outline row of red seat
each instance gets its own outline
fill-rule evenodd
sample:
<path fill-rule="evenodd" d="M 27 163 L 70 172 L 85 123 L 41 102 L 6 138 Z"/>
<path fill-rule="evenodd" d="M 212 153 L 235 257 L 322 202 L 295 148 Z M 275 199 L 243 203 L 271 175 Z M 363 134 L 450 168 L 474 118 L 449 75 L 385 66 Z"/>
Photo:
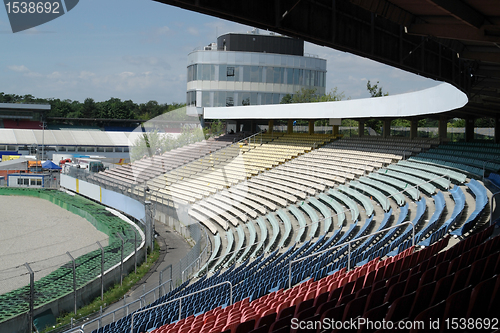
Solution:
<path fill-rule="evenodd" d="M 298 305 L 306 301 L 318 298 L 323 299 L 329 292 L 345 285 L 355 284 L 357 289 L 365 284 L 370 284 L 376 279 L 384 278 L 382 267 L 389 266 L 387 271 L 392 270 L 395 265 L 402 267 L 403 259 L 407 257 L 405 265 L 409 267 L 412 261 L 418 261 L 419 255 L 409 256 L 414 250 L 413 246 L 397 256 L 380 261 L 376 259 L 349 272 L 344 268 L 329 276 L 317 281 L 310 279 L 287 290 L 282 289 L 264 296 L 250 303 L 248 298 L 225 308 L 216 308 L 196 317 L 192 316 L 170 325 L 163 326 L 153 332 L 157 333 L 176 332 L 217 332 L 235 329 L 239 324 L 252 320 L 256 321 L 260 318 L 273 314 L 280 313 L 283 309 Z"/>
<path fill-rule="evenodd" d="M 481 315 L 491 315 L 498 310 L 500 281 L 496 274 L 500 273 L 500 236 L 483 244 L 493 231 L 493 226 L 484 231 L 462 241 L 447 251 L 439 252 L 448 245 L 448 237 L 416 253 L 412 247 L 395 257 L 380 261 L 376 259 L 349 272 L 344 269 L 318 281 L 308 280 L 299 284 L 288 290 L 280 290 L 264 296 L 252 302 L 246 299 L 224 308 L 216 308 L 198 316 L 192 316 L 171 324 L 162 326 L 152 332 L 157 333 L 204 332 L 219 333 L 311 332 L 312 330 L 292 329 L 291 321 L 324 322 L 325 318 L 344 322 L 357 318 L 364 318 L 372 321 L 383 320 L 394 322 L 405 320 L 418 320 L 429 315 L 441 319 L 442 329 L 445 318 L 459 315 L 464 318 L 470 317 L 475 318 Z M 360 327 L 359 332 L 366 332 L 368 327 Z M 437 306 L 440 312 L 433 311 Z M 478 303 L 487 298 L 486 302 Z"/>

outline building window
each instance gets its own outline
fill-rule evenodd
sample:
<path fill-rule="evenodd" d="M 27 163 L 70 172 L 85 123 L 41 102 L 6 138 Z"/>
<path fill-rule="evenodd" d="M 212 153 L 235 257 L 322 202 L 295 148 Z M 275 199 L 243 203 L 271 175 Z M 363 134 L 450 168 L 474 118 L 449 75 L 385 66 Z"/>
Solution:
<path fill-rule="evenodd" d="M 106 147 L 105 150 L 105 152 L 113 152 L 113 148 L 111 147 Z"/>
<path fill-rule="evenodd" d="M 129 147 L 124 147 L 124 152 L 129 152 Z"/>
<path fill-rule="evenodd" d="M 115 147 L 115 152 L 123 152 L 123 148 L 121 147 Z"/>
<path fill-rule="evenodd" d="M 97 147 L 97 152 L 104 152 L 104 147 Z"/>
<path fill-rule="evenodd" d="M 233 97 L 228 97 L 230 96 L 226 97 L 226 104 L 227 108 L 229 106 L 234 106 L 234 101 Z"/>
<path fill-rule="evenodd" d="M 235 67 L 231 66 L 229 66 L 228 65 L 227 70 L 226 72 L 228 77 L 234 77 L 235 73 Z"/>
<path fill-rule="evenodd" d="M 85 152 L 85 148 L 83 147 L 78 147 L 77 150 L 79 152 Z"/>
<path fill-rule="evenodd" d="M 23 179 L 23 181 L 24 185 L 29 186 L 29 180 L 30 179 L 27 178 Z"/>
<path fill-rule="evenodd" d="M 17 184 L 19 185 L 23 185 L 23 179 L 19 178 L 17 180 Z"/>

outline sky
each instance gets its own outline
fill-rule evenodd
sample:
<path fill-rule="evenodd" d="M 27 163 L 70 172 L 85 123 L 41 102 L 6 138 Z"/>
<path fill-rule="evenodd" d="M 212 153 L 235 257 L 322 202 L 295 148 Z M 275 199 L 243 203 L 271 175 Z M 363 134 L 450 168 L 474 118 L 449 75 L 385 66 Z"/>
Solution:
<path fill-rule="evenodd" d="M 186 95 L 187 55 L 196 48 L 215 42 L 218 35 L 230 32 L 242 33 L 252 30 L 251 27 L 148 0 L 82 0 L 69 12 L 49 22 L 22 32 L 13 33 L 8 19 L 6 7 L 0 9 L 0 92 L 22 95 L 29 94 L 41 98 L 54 98 L 74 100 L 82 102 L 87 98 L 92 98 L 96 101 L 103 101 L 113 97 L 140 103 L 155 100 L 161 103 L 185 103 Z M 326 92 L 336 88 L 352 99 L 370 97 L 365 85 L 369 79 L 372 84 L 379 81 L 384 91 L 392 95 L 415 91 L 435 86 L 438 82 L 347 53 L 311 44 L 305 43 L 305 53 L 316 55 L 327 60 L 327 73 Z"/>

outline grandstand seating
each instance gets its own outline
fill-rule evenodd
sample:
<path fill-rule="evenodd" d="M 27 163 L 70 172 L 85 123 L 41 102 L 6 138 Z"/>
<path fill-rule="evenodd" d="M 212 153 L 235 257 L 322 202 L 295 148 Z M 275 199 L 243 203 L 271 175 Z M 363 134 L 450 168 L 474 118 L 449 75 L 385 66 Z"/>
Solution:
<path fill-rule="evenodd" d="M 436 148 L 431 149 L 426 152 L 410 158 L 411 161 L 418 161 L 451 167 L 456 169 L 465 171 L 475 176 L 479 177 L 483 177 L 483 168 L 485 173 L 500 171 L 500 157 L 499 159 L 500 148 L 498 144 L 488 143 L 479 143 L 473 142 L 469 143 L 463 142 L 457 142 L 455 143 L 449 143 L 440 145 Z"/>
<path fill-rule="evenodd" d="M 202 161 L 210 166 L 204 170 L 199 164 L 195 172 L 183 172 L 180 167 L 156 178 L 158 188 L 173 185 L 177 195 L 191 196 L 191 216 L 205 225 L 212 226 L 216 251 L 201 270 L 199 278 L 189 282 L 155 303 L 173 299 L 224 281 L 233 283 L 233 304 L 229 304 L 227 286 L 216 287 L 204 296 L 190 296 L 183 302 L 182 319 L 178 321 L 178 301 L 139 319 L 136 327 L 143 331 L 166 324 L 154 332 L 239 332 L 238 325 L 254 329 L 259 321 L 269 320 L 266 332 L 290 324 L 282 319 L 299 314 L 295 309 L 304 301 L 315 299 L 328 291 L 336 294 L 334 304 L 319 315 L 317 306 L 309 316 L 340 313 L 347 318 L 365 315 L 377 307 L 372 301 L 367 305 L 373 284 L 385 288 L 381 305 L 385 303 L 382 317 L 403 319 L 403 311 L 387 310 L 389 304 L 414 303 L 418 286 L 413 284 L 420 269 L 415 271 L 415 278 L 406 280 L 414 272 L 408 269 L 426 261 L 438 262 L 436 253 L 446 245 L 449 231 L 463 237 L 482 226 L 476 223 L 484 210 L 486 191 L 480 183 L 472 179 L 465 185 L 471 190 L 477 206 L 465 216 L 465 196 L 460 185 L 466 181 L 465 174 L 440 164 L 430 164 L 418 156 L 402 160 L 432 147 L 434 140 L 419 141 L 363 138 L 343 139 L 327 143 L 330 138 L 265 134 L 262 138 L 235 148 L 234 160 L 241 159 L 245 176 L 238 178 L 238 173 L 230 167 L 224 168 L 231 177 L 223 179 L 209 173 L 212 168 L 233 163 L 219 160 L 220 154 Z M 413 254 L 412 239 L 413 226 L 401 224 L 411 217 L 416 232 L 415 243 L 426 248 Z M 126 318 L 119 323 L 120 328 L 108 327 L 105 332 L 122 332 L 130 320 Z M 363 311 L 353 315 L 351 302 L 364 303 Z M 487 233 L 472 236 L 478 244 L 487 238 Z M 381 234 L 364 236 L 392 226 L 397 227 Z M 445 195 L 453 197 L 454 207 L 447 206 Z M 457 184 L 447 192 L 440 192 L 436 186 L 446 191 L 452 182 Z M 345 211 L 351 211 L 352 221 L 347 221 Z M 291 268 L 291 282 L 288 277 L 288 264 L 293 261 Z M 408 198 L 415 201 L 416 211 L 411 208 Z M 447 220 L 442 222 L 447 210 L 452 211 Z M 337 213 L 338 224 L 334 224 L 331 217 Z M 411 316 L 419 315 L 416 304 Z M 365 294 L 358 297 L 357 292 L 365 288 Z M 444 178 L 433 179 L 443 175 L 449 176 L 451 182 Z M 393 210 L 392 201 L 401 207 Z M 347 265 L 357 268 L 347 272 Z M 288 282 L 296 287 L 287 290 Z M 394 284 L 403 283 L 396 288 L 390 289 Z M 427 209 L 430 217 L 424 222 Z M 274 320 L 266 317 L 275 313 Z M 373 205 L 374 198 L 381 206 Z M 418 307 L 422 311 L 430 306 Z M 495 248 L 499 246 L 497 238 Z"/>
<path fill-rule="evenodd" d="M 483 232 L 476 235 L 444 252 L 440 252 L 448 242 L 446 238 L 425 250 L 415 252 L 413 247 L 392 258 L 381 261 L 374 260 L 351 271 L 340 270 L 329 276 L 318 280 L 308 279 L 288 290 L 280 289 L 254 300 L 246 298 L 228 306 L 215 308 L 159 327 L 154 325 L 155 317 L 150 315 L 144 328 L 157 327 L 153 333 L 204 332 L 250 332 L 254 329 L 265 325 L 265 331 L 282 332 L 297 332 L 301 330 L 291 330 L 291 319 L 310 320 L 328 318 L 345 321 L 358 316 L 375 320 L 398 321 L 405 318 L 412 320 L 420 318 L 427 308 L 444 301 L 443 309 L 433 318 L 442 321 L 456 316 L 460 312 L 463 318 L 493 318 L 500 304 L 500 280 L 496 274 L 500 273 L 500 236 L 483 243 L 491 234 L 493 228 L 489 228 Z M 460 303 L 461 309 L 453 308 L 458 291 L 470 300 L 464 303 Z M 423 330 L 430 330 L 427 325 Z"/>
<path fill-rule="evenodd" d="M 24 129 L 41 130 L 43 127 L 42 122 L 38 121 L 21 120 L 7 119 L 3 119 L 3 126 L 4 128 L 13 129 Z"/>

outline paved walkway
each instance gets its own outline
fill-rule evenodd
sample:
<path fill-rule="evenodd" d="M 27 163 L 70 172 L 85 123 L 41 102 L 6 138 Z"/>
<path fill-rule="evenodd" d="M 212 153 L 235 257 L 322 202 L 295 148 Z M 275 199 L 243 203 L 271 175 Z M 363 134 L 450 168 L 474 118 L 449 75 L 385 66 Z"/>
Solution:
<path fill-rule="evenodd" d="M 125 298 L 115 303 L 103 310 L 103 314 L 111 314 L 102 320 L 102 326 L 117 320 L 127 314 L 127 309 L 125 308 L 116 312 L 113 319 L 112 312 L 122 307 L 126 304 L 134 303 L 129 306 L 130 313 L 140 308 L 139 302 L 132 303 L 146 292 L 153 289 L 159 285 L 159 276 L 161 271 L 168 266 L 176 263 L 187 254 L 191 247 L 182 236 L 172 230 L 165 225 L 157 222 L 155 226 L 158 234 L 156 239 L 160 246 L 160 256 L 156 264 L 149 273 L 127 293 Z M 85 326 L 84 333 L 91 332 L 98 328 L 98 323 L 94 322 Z M 158 298 L 158 291 L 155 295 L 151 294 L 147 296 L 148 303 L 152 301 L 154 297 Z M 163 281 L 168 280 L 169 271 L 167 270 L 164 275 Z M 167 293 L 169 290 L 169 286 L 165 285 Z"/>

